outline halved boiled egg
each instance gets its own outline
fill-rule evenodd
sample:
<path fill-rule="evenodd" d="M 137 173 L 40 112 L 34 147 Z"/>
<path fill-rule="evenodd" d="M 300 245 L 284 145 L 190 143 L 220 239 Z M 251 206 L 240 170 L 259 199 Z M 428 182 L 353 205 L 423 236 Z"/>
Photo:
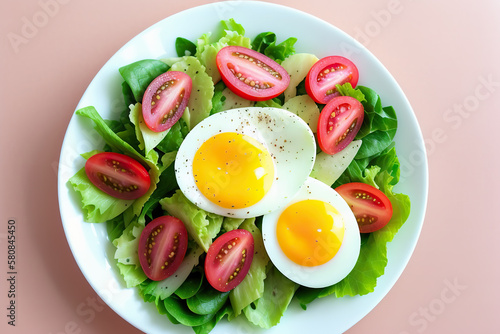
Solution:
<path fill-rule="evenodd" d="M 175 162 L 175 174 L 180 189 L 189 200 L 204 210 L 224 216 L 240 218 L 254 217 L 269 213 L 285 205 L 298 192 L 310 173 L 315 162 L 316 148 L 314 136 L 309 127 L 301 118 L 283 109 L 250 107 L 229 110 L 212 115 L 201 122 L 189 132 L 178 151 Z"/>
<path fill-rule="evenodd" d="M 358 225 L 354 216 L 348 205 L 336 191 L 327 185 L 312 178 L 308 178 L 301 189 L 296 195 L 286 206 L 263 217 L 262 231 L 265 248 L 272 262 L 278 270 L 291 280 L 306 287 L 319 288 L 332 285 L 340 281 L 351 272 L 358 258 L 360 250 L 360 235 Z"/>

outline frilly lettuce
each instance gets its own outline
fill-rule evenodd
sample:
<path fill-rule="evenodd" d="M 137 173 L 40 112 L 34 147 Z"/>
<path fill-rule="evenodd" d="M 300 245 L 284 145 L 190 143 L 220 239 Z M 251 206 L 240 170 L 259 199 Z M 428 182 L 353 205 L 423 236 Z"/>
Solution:
<path fill-rule="evenodd" d="M 199 208 L 188 200 L 182 193 L 180 190 L 177 190 L 173 196 L 162 199 L 159 202 L 163 209 L 171 215 L 176 217 L 182 221 L 186 227 L 188 233 L 204 251 L 207 251 L 213 240 L 220 230 L 222 225 L 223 217 L 212 213 L 209 213 Z"/>
<path fill-rule="evenodd" d="M 264 32 L 256 36 L 252 44 L 252 48 L 257 51 L 264 54 L 274 60 L 280 63 L 284 60 L 291 55 L 295 53 L 294 45 L 297 41 L 296 37 L 291 37 L 280 43 L 276 44 L 277 39 L 275 33 L 269 32 Z"/>
<path fill-rule="evenodd" d="M 222 227 L 225 232 L 233 230 L 238 228 L 245 220 L 244 218 L 238 218 L 228 217 L 224 217 Z"/>
<path fill-rule="evenodd" d="M 264 281 L 266 277 L 266 266 L 270 260 L 265 249 L 262 238 L 262 233 L 255 224 L 255 218 L 251 218 L 249 219 L 245 219 L 241 225 L 238 228 L 244 229 L 248 231 L 252 234 L 254 241 L 254 256 L 249 270 L 243 281 L 230 292 L 229 296 L 234 313 L 234 316 L 238 316 L 242 311 L 242 310 L 253 302 L 262 297 L 264 290 Z"/>
<path fill-rule="evenodd" d="M 92 223 L 99 223 L 107 221 L 116 217 L 133 205 L 134 200 L 121 200 L 113 197 L 105 193 L 94 186 L 87 176 L 84 168 L 81 168 L 75 175 L 70 178 L 68 182 L 79 195 L 80 193 L 81 202 L 81 206 L 83 210 L 85 221 Z"/>
<path fill-rule="evenodd" d="M 191 56 L 187 57 L 183 57 L 172 64 L 171 69 L 173 71 L 180 71 L 184 72 L 190 76 L 192 80 L 192 90 L 188 104 L 190 119 L 188 126 L 188 128 L 192 128 L 202 120 L 209 116 L 212 105 L 212 97 L 214 93 L 214 85 L 212 80 L 205 70 L 205 66 L 203 66 L 197 58 Z"/>
<path fill-rule="evenodd" d="M 215 42 L 210 42 L 211 33 L 207 33 L 201 36 L 196 42 L 197 48 L 196 56 L 206 68 L 206 72 L 212 79 L 214 84 L 220 81 L 221 77 L 216 64 L 216 56 L 219 50 L 227 46 L 241 46 L 251 48 L 251 40 L 247 37 L 244 36 L 245 30 L 231 19 L 230 21 L 222 21 L 224 30 L 221 38 Z"/>
<path fill-rule="evenodd" d="M 129 288 L 137 286 L 146 280 L 147 278 L 142 269 L 140 266 L 130 265 L 125 265 L 121 263 L 117 262 L 119 263 L 116 263 L 121 275 L 122 275 L 126 284 L 127 288 Z"/>
<path fill-rule="evenodd" d="M 278 324 L 282 316 L 286 310 L 293 297 L 297 287 L 297 285 L 284 276 L 271 264 L 269 264 L 268 269 L 267 276 L 264 282 L 264 291 L 263 296 L 248 306 L 244 308 L 244 313 L 247 319 L 252 323 L 263 328 L 270 328 Z"/>
<path fill-rule="evenodd" d="M 227 35 L 228 31 L 236 32 L 237 33 L 241 35 L 245 35 L 245 30 L 243 26 L 235 21 L 232 17 L 228 20 L 221 20 L 221 25 L 224 32 L 223 36 Z"/>
<path fill-rule="evenodd" d="M 118 267 L 126 283 L 126 287 L 134 287 L 145 281 L 147 278 L 141 267 L 138 256 L 138 244 L 141 233 L 145 226 L 136 223 L 132 223 L 127 227 L 119 238 L 113 240 L 113 244 L 116 248 L 114 256 L 118 263 Z"/>
<path fill-rule="evenodd" d="M 115 252 L 114 257 L 118 262 L 127 265 L 133 265 L 140 266 L 138 255 L 138 248 L 139 238 L 144 227 L 145 226 L 137 223 L 133 223 L 128 226 L 124 231 L 121 236 L 113 241 L 113 245 L 117 248 Z"/>

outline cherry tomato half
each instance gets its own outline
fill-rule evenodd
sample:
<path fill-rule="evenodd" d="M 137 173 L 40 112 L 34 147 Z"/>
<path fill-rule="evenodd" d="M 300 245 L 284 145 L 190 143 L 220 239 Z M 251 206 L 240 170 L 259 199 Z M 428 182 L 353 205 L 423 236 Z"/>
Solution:
<path fill-rule="evenodd" d="M 181 264 L 186 254 L 188 243 L 188 233 L 182 221 L 172 216 L 162 216 L 153 220 L 145 227 L 140 236 L 138 250 L 139 260 L 142 268 L 147 277 L 155 281 L 162 280 L 172 275 L 178 268 Z"/>
<path fill-rule="evenodd" d="M 161 132 L 170 128 L 181 118 L 188 103 L 192 87 L 192 79 L 186 73 L 178 71 L 169 71 L 162 74 L 153 80 L 147 88 L 144 94 L 142 104 L 142 111 L 145 122 L 149 129 L 156 132 Z"/>
<path fill-rule="evenodd" d="M 145 194 L 150 187 L 150 176 L 146 169 L 138 162 L 132 158 L 122 154 L 111 152 L 102 152 L 94 155 L 88 159 L 85 165 L 85 171 L 90 181 L 98 188 L 104 192 L 116 198 L 127 200 L 137 199 Z"/>
<path fill-rule="evenodd" d="M 248 48 L 237 46 L 228 46 L 221 49 L 216 56 L 216 61 L 218 69 L 225 84 L 237 95 L 248 100 L 257 101 L 261 101 L 271 99 L 281 94 L 288 87 L 290 80 L 290 76 L 283 67 L 268 57 L 254 50 Z"/>
<path fill-rule="evenodd" d="M 341 185 L 335 189 L 343 198 L 347 202 L 354 214 L 358 223 L 361 233 L 368 233 L 376 231 L 384 227 L 390 220 L 393 214 L 393 210 L 391 202 L 383 192 L 376 188 L 367 184 L 356 182 Z"/>
<path fill-rule="evenodd" d="M 224 292 L 229 291 L 241 283 L 248 272 L 253 259 L 254 249 L 254 242 L 252 234 L 248 230 L 238 229 L 224 233 L 215 240 L 209 248 L 205 261 L 205 274 L 208 281 L 212 287 L 219 291 Z"/>
<path fill-rule="evenodd" d="M 319 117 L 317 132 L 319 147 L 326 153 L 332 155 L 344 149 L 355 137 L 362 125 L 364 117 L 364 110 L 363 106 L 357 99 L 347 96 L 338 96 L 331 100 L 323 109 Z"/>
<path fill-rule="evenodd" d="M 349 82 L 353 88 L 357 85 L 359 75 L 357 67 L 349 59 L 339 56 L 330 56 L 321 59 L 312 66 L 307 75 L 305 83 L 305 87 L 308 94 L 316 103 L 325 104 L 334 97 L 339 95 L 335 86 L 338 84 L 340 85 Z"/>

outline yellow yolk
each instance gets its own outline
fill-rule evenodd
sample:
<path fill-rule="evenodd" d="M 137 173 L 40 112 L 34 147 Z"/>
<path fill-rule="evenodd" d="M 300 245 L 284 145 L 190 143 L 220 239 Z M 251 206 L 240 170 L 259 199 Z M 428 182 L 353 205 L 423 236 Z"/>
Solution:
<path fill-rule="evenodd" d="M 337 253 L 342 243 L 344 235 L 344 222 L 343 218 L 337 210 L 330 204 L 319 200 L 304 200 L 293 204 L 286 208 L 280 216 L 277 225 L 277 236 L 278 242 L 285 255 L 294 262 L 300 265 L 309 267 L 321 265 L 331 260 Z"/>
<path fill-rule="evenodd" d="M 193 163 L 193 173 L 197 187 L 204 196 L 212 202 L 224 208 L 237 209 L 248 207 L 255 204 L 261 200 L 270 188 L 274 178 L 274 167 L 272 159 L 269 153 L 261 143 L 249 136 L 230 132 L 218 134 L 206 140 L 196 152 Z"/>

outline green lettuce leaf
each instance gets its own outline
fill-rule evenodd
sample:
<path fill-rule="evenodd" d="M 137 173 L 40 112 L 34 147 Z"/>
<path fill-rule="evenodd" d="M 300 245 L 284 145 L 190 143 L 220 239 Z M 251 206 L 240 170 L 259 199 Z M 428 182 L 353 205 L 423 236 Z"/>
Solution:
<path fill-rule="evenodd" d="M 264 292 L 263 296 L 244 309 L 244 313 L 247 319 L 252 323 L 266 329 L 270 328 L 278 324 L 282 316 L 286 310 L 295 292 L 297 285 L 281 274 L 274 266 L 270 265 L 268 271 L 267 276 L 264 282 Z"/>
<path fill-rule="evenodd" d="M 255 103 L 255 107 L 269 107 L 278 108 L 282 108 L 282 104 L 280 100 L 278 98 L 274 98 L 274 99 L 262 101 L 259 101 Z"/>
<path fill-rule="evenodd" d="M 244 218 L 240 218 L 224 217 L 222 227 L 225 232 L 227 232 L 238 228 L 245 220 Z"/>
<path fill-rule="evenodd" d="M 127 265 L 120 263 L 116 263 L 117 266 L 126 284 L 126 287 L 129 288 L 134 287 L 139 285 L 147 279 L 147 276 L 143 273 L 142 267 L 133 265 Z"/>
<path fill-rule="evenodd" d="M 140 214 L 138 220 L 141 224 L 145 224 L 146 220 L 146 217 L 149 217 L 152 221 L 153 217 L 153 211 L 156 210 L 159 205 L 159 201 L 163 198 L 169 195 L 173 190 L 178 189 L 177 181 L 175 175 L 174 164 L 170 163 L 166 169 L 161 173 L 159 181 L 157 187 L 148 200 L 144 205 Z M 176 152 L 166 153 L 162 158 L 162 160 L 165 165 L 169 163 L 166 160 L 170 159 L 172 163 L 175 156 Z"/>
<path fill-rule="evenodd" d="M 141 267 L 138 256 L 138 244 L 141 233 L 145 226 L 137 223 L 133 223 L 128 225 L 120 237 L 113 240 L 113 244 L 116 248 L 114 258 L 117 262 L 118 267 L 123 277 L 127 287 L 133 287 L 138 285 L 145 281 L 147 277 L 144 273 Z"/>
<path fill-rule="evenodd" d="M 262 239 L 262 234 L 255 224 L 255 218 L 246 219 L 238 228 L 247 230 L 252 234 L 254 241 L 254 256 L 249 270 L 243 281 L 230 292 L 229 296 L 234 313 L 234 316 L 238 316 L 244 308 L 263 296 L 264 290 L 264 281 L 266 277 L 266 267 L 269 261 Z"/>
<path fill-rule="evenodd" d="M 157 149 L 165 153 L 176 151 L 179 149 L 182 142 L 189 131 L 188 126 L 183 118 L 181 118 L 172 126 L 163 140 L 157 145 Z"/>
<path fill-rule="evenodd" d="M 126 224 L 123 215 L 119 215 L 119 216 L 109 220 L 106 223 L 106 227 L 107 231 L 108 239 L 112 242 L 116 239 L 121 236 L 123 232 L 126 227 Z"/>
<path fill-rule="evenodd" d="M 190 311 L 197 314 L 201 315 L 214 314 L 221 309 L 229 298 L 229 292 L 221 292 L 215 289 L 207 282 L 206 282 L 200 290 L 193 296 L 187 299 L 186 303 Z"/>
<path fill-rule="evenodd" d="M 363 86 L 356 87 L 363 93 L 366 101 L 362 101 L 365 111 L 365 118 L 361 127 L 355 139 L 362 139 L 363 142 L 356 156 L 356 159 L 372 158 L 378 155 L 383 151 L 390 146 L 396 133 L 397 127 L 397 117 L 393 107 L 387 107 L 383 108 L 381 100 L 377 93 L 371 89 Z"/>
<path fill-rule="evenodd" d="M 252 49 L 258 52 L 263 53 L 264 53 L 267 48 L 268 47 L 275 44 L 277 40 L 276 34 L 272 32 L 262 32 L 256 36 L 252 42 Z"/>
<path fill-rule="evenodd" d="M 214 94 L 212 98 L 212 110 L 210 111 L 210 115 L 212 115 L 219 112 L 224 110 L 224 103 L 226 99 L 226 98 L 223 93 L 226 88 L 226 86 L 223 81 L 219 81 L 214 87 Z"/>
<path fill-rule="evenodd" d="M 214 85 L 212 80 L 205 70 L 205 68 L 197 58 L 191 56 L 189 57 L 183 57 L 172 65 L 171 70 L 174 71 L 180 71 L 184 72 L 190 76 L 192 80 L 192 89 L 188 105 L 190 116 L 189 128 L 192 128 L 201 121 L 210 115 L 210 112 L 212 108 L 212 99 L 214 92 Z"/>
<path fill-rule="evenodd" d="M 361 90 L 359 89 L 354 89 L 350 83 L 351 82 L 348 82 L 342 85 L 337 84 L 336 87 L 340 95 L 344 96 L 348 96 L 352 97 L 356 99 L 360 102 L 362 102 L 366 101 L 365 97 Z"/>
<path fill-rule="evenodd" d="M 113 245 L 117 248 L 115 252 L 114 257 L 118 262 L 127 265 L 131 265 L 140 266 L 138 255 L 138 248 L 139 238 L 143 229 L 144 229 L 144 225 L 136 223 L 135 224 L 131 224 L 124 230 L 122 235 L 118 238 L 113 241 Z"/>
<path fill-rule="evenodd" d="M 381 170 L 385 171 L 393 178 L 388 183 L 388 185 L 395 185 L 399 182 L 400 176 L 400 164 L 399 160 L 397 156 L 395 147 L 392 145 L 387 148 L 387 149 L 374 159 L 370 161 L 370 164 L 381 167 Z M 385 185 L 385 182 L 380 181 L 378 178 L 375 183 Z M 382 172 L 378 174 L 383 175 Z"/>
<path fill-rule="evenodd" d="M 129 113 L 130 115 L 130 105 L 134 105 L 137 102 L 129 85 L 124 81 L 122 84 L 122 93 L 124 101 L 123 108 L 118 121 L 117 122 L 121 125 L 116 128 L 109 127 L 113 130 L 113 132 L 117 133 L 125 131 L 134 127 L 130 120 Z M 138 143 L 134 142 L 131 146 L 138 147 Z"/>
<path fill-rule="evenodd" d="M 254 39 L 252 43 L 252 49 L 259 52 L 264 54 L 277 62 L 281 62 L 289 56 L 295 53 L 295 49 L 294 46 L 298 39 L 291 37 L 280 43 L 276 44 L 277 41 L 276 34 L 272 32 L 264 32 L 257 35 Z"/>
<path fill-rule="evenodd" d="M 272 44 L 266 48 L 264 54 L 274 60 L 280 63 L 284 60 L 290 55 L 295 54 L 295 50 L 294 45 L 297 41 L 297 38 L 291 37 L 278 44 Z"/>
<path fill-rule="evenodd" d="M 165 211 L 183 221 L 189 234 L 206 253 L 213 240 L 216 237 L 220 230 L 222 225 L 223 217 L 212 213 L 209 213 L 199 208 L 188 200 L 179 189 L 173 196 L 160 200 L 160 204 Z"/>
<path fill-rule="evenodd" d="M 200 326 L 206 323 L 211 320 L 214 316 L 214 314 L 200 315 L 196 314 L 189 309 L 186 304 L 186 301 L 183 300 L 174 295 L 173 295 L 163 300 L 164 305 L 166 310 L 177 322 L 190 327 L 196 326 Z"/>
<path fill-rule="evenodd" d="M 195 55 L 196 53 L 196 45 L 192 42 L 191 41 L 181 37 L 178 37 L 175 42 L 175 47 L 178 57 L 189 56 Z"/>
<path fill-rule="evenodd" d="M 213 83 L 217 83 L 222 79 L 216 64 L 216 56 L 219 50 L 226 46 L 241 46 L 251 48 L 251 40 L 240 33 L 239 29 L 235 31 L 231 30 L 224 30 L 223 36 L 217 41 L 212 43 L 210 40 L 211 34 L 209 33 L 202 35 L 197 41 L 197 51 L 196 56 L 202 65 L 206 68 L 206 72 L 212 79 Z"/>
<path fill-rule="evenodd" d="M 201 266 L 196 266 L 192 271 L 186 279 L 182 284 L 175 292 L 178 297 L 182 299 L 187 299 L 192 297 L 196 295 L 201 288 L 205 277 L 203 267 Z"/>
<path fill-rule="evenodd" d="M 242 108 L 246 108 L 254 106 L 255 101 L 251 101 L 239 96 L 235 93 L 229 88 L 227 86 L 222 93 L 224 97 L 224 103 L 223 101 L 222 111 L 231 109 Z"/>
<path fill-rule="evenodd" d="M 113 151 L 127 155 L 135 159 L 145 166 L 149 168 L 148 172 L 149 172 L 151 179 L 151 185 L 147 193 L 133 202 L 134 214 L 139 215 L 143 206 L 147 201 L 156 188 L 161 171 L 157 164 L 157 157 L 145 157 L 141 154 L 127 142 L 121 138 L 108 127 L 106 123 L 95 109 L 94 107 L 90 106 L 76 110 L 76 114 L 89 118 L 95 123 L 95 129 L 102 137 L 108 146 L 113 149 Z M 84 204 L 87 205 L 99 206 L 97 199 L 89 199 L 89 202 Z"/>
<path fill-rule="evenodd" d="M 136 102 L 141 102 L 146 89 L 155 78 L 169 69 L 168 65 L 158 60 L 150 59 L 144 59 L 119 68 L 120 73 L 132 92 Z"/>
<path fill-rule="evenodd" d="M 223 33 L 223 37 L 224 37 L 228 34 L 228 30 L 229 31 L 235 32 L 243 36 L 245 35 L 245 30 L 242 25 L 238 23 L 232 18 L 228 19 L 230 20 L 221 20 L 221 25 L 224 31 Z"/>
<path fill-rule="evenodd" d="M 199 326 L 196 326 L 192 327 L 195 333 L 198 334 L 207 334 L 213 330 L 218 322 L 226 316 L 231 317 L 232 313 L 232 310 L 231 305 L 227 304 L 225 306 L 216 313 L 214 317 L 213 317 L 207 322 Z"/>
<path fill-rule="evenodd" d="M 128 118 L 129 110 L 129 105 L 134 104 L 138 101 L 136 101 L 132 90 L 125 80 L 122 84 L 122 94 L 124 99 L 124 103 L 125 107 L 123 113 L 124 115 L 120 117 L 121 123 L 124 124 L 129 123 L 129 116 Z"/>
<path fill-rule="evenodd" d="M 124 124 L 123 129 L 122 131 L 116 132 L 110 128 L 120 139 L 127 143 L 138 152 L 141 152 L 141 149 L 139 147 L 140 144 L 137 138 L 135 131 L 135 126 L 128 119 L 128 124 Z M 107 144 L 105 144 L 104 150 L 107 151 L 113 151 L 113 148 L 111 147 Z M 129 117 L 130 109 L 127 108 L 128 112 L 126 117 Z"/>
<path fill-rule="evenodd" d="M 85 221 L 91 223 L 101 223 L 115 218 L 132 206 L 134 200 L 123 200 L 110 196 L 94 186 L 87 176 L 84 168 L 82 168 L 67 181 L 80 196 L 80 201 L 84 216 Z"/>

